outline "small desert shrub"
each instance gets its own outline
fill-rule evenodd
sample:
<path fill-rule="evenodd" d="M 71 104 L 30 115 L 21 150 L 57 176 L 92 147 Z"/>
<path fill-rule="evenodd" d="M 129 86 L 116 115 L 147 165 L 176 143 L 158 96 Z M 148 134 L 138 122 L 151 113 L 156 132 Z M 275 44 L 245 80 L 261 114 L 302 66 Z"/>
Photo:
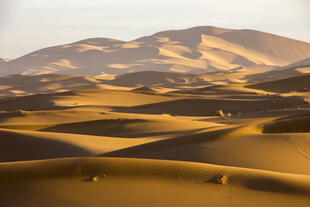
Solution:
<path fill-rule="evenodd" d="M 160 115 L 163 115 L 161 116 L 167 117 L 171 117 L 171 115 L 166 113 L 164 113 Z"/>
<path fill-rule="evenodd" d="M 218 116 L 224 117 L 225 115 L 222 109 L 218 110 L 217 110 L 215 114 Z"/>
<path fill-rule="evenodd" d="M 92 178 L 92 182 L 98 182 L 99 180 L 99 176 L 95 176 Z"/>
<path fill-rule="evenodd" d="M 226 175 L 222 175 L 217 181 L 218 184 L 228 184 L 228 176 Z"/>
<path fill-rule="evenodd" d="M 296 91 L 291 91 L 290 94 L 292 96 L 297 96 L 298 94 L 298 92 Z"/>
<path fill-rule="evenodd" d="M 221 109 L 219 110 L 218 110 L 214 113 L 218 116 L 225 117 L 229 117 L 233 115 L 229 112 L 225 114 L 223 110 Z"/>
<path fill-rule="evenodd" d="M 22 115 L 24 115 L 26 112 L 27 111 L 21 110 L 17 110 L 17 114 Z"/>
<path fill-rule="evenodd" d="M 97 182 L 101 179 L 106 177 L 106 174 L 104 173 L 100 173 L 99 175 L 93 176 L 90 180 L 95 183 L 96 182 Z"/>

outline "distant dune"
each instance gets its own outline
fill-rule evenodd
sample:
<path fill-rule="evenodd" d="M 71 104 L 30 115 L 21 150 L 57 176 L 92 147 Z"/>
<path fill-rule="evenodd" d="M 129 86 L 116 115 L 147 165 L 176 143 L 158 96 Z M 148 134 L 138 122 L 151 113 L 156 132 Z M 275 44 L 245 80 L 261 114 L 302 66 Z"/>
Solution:
<path fill-rule="evenodd" d="M 125 87 L 119 86 L 113 86 L 110 82 L 97 77 L 76 75 L 50 74 L 44 75 L 31 76 L 27 75 L 12 75 L 0 77 L 0 96 L 21 96 L 37 94 L 43 94 L 50 93 L 71 91 L 85 89 L 93 89 L 98 88 L 105 89 L 103 88 L 112 89 L 131 90 L 132 88 Z"/>
<path fill-rule="evenodd" d="M 310 59 L 306 59 L 281 67 L 274 68 L 273 70 L 261 73 L 251 74 L 245 75 L 245 79 L 250 81 L 248 82 L 259 82 L 271 80 L 276 80 L 288 78 L 292 77 L 301 76 L 308 74 L 310 74 Z"/>
<path fill-rule="evenodd" d="M 224 72 L 205 74 L 185 74 L 173 72 L 142 71 L 144 72 L 137 72 L 119 75 L 107 79 L 101 76 L 87 76 L 63 74 L 49 74 L 32 76 L 28 75 L 12 75 L 0 77 L 0 97 L 9 96 L 21 96 L 37 94 L 43 94 L 78 90 L 85 89 L 106 89 L 129 90 L 136 90 L 140 91 L 149 88 L 157 88 L 156 92 L 168 92 L 176 89 L 193 88 L 221 84 L 233 84 L 248 82 L 244 77 L 254 73 L 242 72 Z"/>
<path fill-rule="evenodd" d="M 54 73 L 87 75 L 120 74 L 131 72 L 143 71 L 180 72 L 201 73 L 232 70 L 268 70 L 273 67 L 280 66 L 284 66 L 310 57 L 310 44 L 305 42 L 298 41 L 270 34 L 252 30 L 232 30 L 205 26 L 207 27 L 195 27 L 190 29 L 165 31 L 131 41 L 127 42 L 112 39 L 100 38 L 92 38 L 69 44 L 47 48 L 34 52 L 8 62 L 2 61 L 0 64 L 0 75 L 19 74 L 28 74 L 33 75 Z"/>
<path fill-rule="evenodd" d="M 310 68 L 310 58 L 306 58 L 308 59 L 304 59 L 300 61 L 296 62 L 292 64 L 290 64 L 286 66 L 280 67 L 278 70 L 296 69 L 301 68 L 299 69 L 305 68 Z M 308 69 L 308 72 L 306 73 L 310 73 L 310 69 Z M 302 73 L 302 70 L 301 71 Z"/>
<path fill-rule="evenodd" d="M 209 82 L 205 80 L 206 75 L 200 74 L 187 74 L 168 72 L 146 71 L 141 72 L 130 73 L 119 75 L 113 80 L 109 81 L 109 84 L 123 86 L 136 87 L 140 85 L 141 86 L 154 86 L 171 87 L 192 86 L 205 85 L 209 84 Z"/>
<path fill-rule="evenodd" d="M 246 87 L 250 88 L 263 90 L 271 92 L 283 93 L 294 92 L 310 92 L 310 75 L 304 75 L 302 76 L 294 77 L 290 78 L 272 81 L 267 82 L 263 82 L 249 85 Z"/>
<path fill-rule="evenodd" d="M 156 88 L 148 87 L 139 87 L 141 88 L 136 88 L 131 91 L 144 92 L 156 92 L 157 91 Z"/>
<path fill-rule="evenodd" d="M 308 84 L 309 80 L 310 68 L 305 64 L 300 66 L 296 63 L 289 67 L 287 66 L 280 69 L 273 70 L 268 72 L 256 72 L 232 71 L 216 72 L 205 74 L 195 74 L 185 73 L 148 71 L 128 73 L 106 78 L 99 76 L 89 76 L 62 74 L 49 74 L 32 76 L 28 75 L 12 75 L 0 77 L 0 97 L 11 96 L 20 96 L 61 92 L 72 91 L 84 89 L 102 89 L 131 90 L 145 92 L 157 92 L 164 93 L 171 92 L 176 93 L 199 94 L 203 93 L 207 94 L 230 93 L 240 93 L 240 89 L 246 93 L 255 93 L 248 88 L 255 87 L 263 89 L 267 91 L 274 91 L 266 88 L 272 83 L 263 83 L 267 81 L 275 81 L 279 80 L 278 88 L 283 91 L 303 90 L 305 88 L 309 88 Z M 283 87 L 282 82 L 290 83 Z M 240 86 L 250 83 L 246 88 Z M 292 81 L 284 80 L 292 77 Z M 227 84 L 237 86 L 224 86 Z M 302 63 L 307 63 L 306 60 Z"/>

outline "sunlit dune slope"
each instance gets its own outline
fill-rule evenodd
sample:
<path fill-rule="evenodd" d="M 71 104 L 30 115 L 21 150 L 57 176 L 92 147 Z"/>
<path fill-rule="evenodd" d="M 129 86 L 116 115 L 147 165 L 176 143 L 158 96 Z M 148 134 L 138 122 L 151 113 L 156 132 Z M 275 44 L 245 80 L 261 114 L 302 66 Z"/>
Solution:
<path fill-rule="evenodd" d="M 54 111 L 49 111 L 32 112 L 30 111 L 25 112 L 21 115 L 17 116 L 13 113 L 2 113 L 0 117 L 1 121 L 0 127 L 2 128 L 23 130 L 36 131 L 59 132 L 73 134 L 81 134 L 101 136 L 126 137 L 143 137 L 170 134 L 192 133 L 200 130 L 217 126 L 221 126 L 222 125 L 205 121 L 201 122 L 197 121 L 193 122 L 182 117 L 174 117 L 167 114 L 156 115 L 132 114 L 123 114 L 107 112 L 103 113 L 91 111 L 77 110 Z"/>
<path fill-rule="evenodd" d="M 0 140 L 1 144 L 0 157 L 1 162 L 49 159 L 51 158 L 68 157 L 93 156 L 101 153 L 105 153 L 130 147 L 136 145 L 142 144 L 156 140 L 151 138 L 146 139 L 142 138 L 136 139 L 128 138 L 124 138 L 96 136 L 62 133 L 32 132 L 17 130 L 0 129 L 0 134 L 2 138 Z"/>
<path fill-rule="evenodd" d="M 216 129 L 208 129 L 192 134 L 154 142 L 115 151 L 103 154 L 102 156 L 144 158 L 178 160 L 206 163 L 211 163 L 224 165 L 251 168 L 269 170 L 281 172 L 303 174 L 310 174 L 310 168 L 308 164 L 309 160 L 309 154 L 300 153 L 299 148 L 291 142 L 291 135 L 272 135 L 262 134 L 261 129 L 255 125 L 245 127 L 235 126 L 223 127 Z M 309 135 L 305 134 L 294 135 L 294 139 L 299 140 L 303 140 L 305 144 L 310 141 Z M 301 146 L 308 152 L 310 152 L 310 145 L 303 145 L 301 141 Z M 285 159 L 283 156 L 285 153 Z"/>

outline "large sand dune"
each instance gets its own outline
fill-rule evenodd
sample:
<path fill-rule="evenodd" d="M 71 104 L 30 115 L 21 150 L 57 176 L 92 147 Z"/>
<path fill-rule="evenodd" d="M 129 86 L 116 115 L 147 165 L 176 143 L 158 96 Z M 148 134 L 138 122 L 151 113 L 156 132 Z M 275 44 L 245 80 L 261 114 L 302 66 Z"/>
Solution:
<path fill-rule="evenodd" d="M 112 74 L 121 74 L 130 72 L 143 71 L 182 72 L 201 73 L 218 71 L 237 70 L 267 70 L 271 67 L 280 66 L 284 66 L 310 57 L 310 43 L 303 42 L 253 30 L 232 30 L 205 26 L 207 27 L 196 27 L 184 30 L 178 30 L 166 31 L 127 42 L 112 39 L 100 38 L 94 38 L 68 44 L 42 49 L 10 61 L 0 61 L 0 75 L 17 74 L 44 74 L 55 73 L 89 75 Z"/>

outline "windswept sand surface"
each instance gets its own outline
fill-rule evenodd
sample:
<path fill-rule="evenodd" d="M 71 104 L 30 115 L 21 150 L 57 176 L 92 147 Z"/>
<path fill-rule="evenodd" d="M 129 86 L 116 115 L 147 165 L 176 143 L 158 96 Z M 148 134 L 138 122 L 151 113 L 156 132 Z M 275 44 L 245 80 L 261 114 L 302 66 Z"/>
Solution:
<path fill-rule="evenodd" d="M 243 73 L 209 74 L 203 81 L 212 83 L 192 85 L 191 81 L 201 81 L 197 76 L 167 74 L 156 76 L 154 83 L 164 83 L 160 86 L 140 84 L 142 86 L 133 85 L 136 76 L 146 74 L 130 74 L 114 79 L 114 85 L 100 82 L 99 77 L 63 75 L 23 76 L 11 76 L 0 79 L 0 85 L 18 89 L 24 93 L 18 95 L 3 88 L 0 101 L 0 206 L 60 206 L 170 206 L 194 206 L 225 207 L 230 206 L 269 207 L 309 207 L 310 200 L 310 76 L 305 74 L 285 79 L 254 83 Z M 244 80 L 238 83 L 221 85 L 214 84 L 221 78 Z M 184 85 L 165 87 L 168 80 L 173 80 Z M 138 47 L 139 44 L 128 44 L 124 48 Z M 88 50 L 89 46 L 84 45 L 80 50 Z M 227 31 L 216 31 L 228 35 Z"/>

